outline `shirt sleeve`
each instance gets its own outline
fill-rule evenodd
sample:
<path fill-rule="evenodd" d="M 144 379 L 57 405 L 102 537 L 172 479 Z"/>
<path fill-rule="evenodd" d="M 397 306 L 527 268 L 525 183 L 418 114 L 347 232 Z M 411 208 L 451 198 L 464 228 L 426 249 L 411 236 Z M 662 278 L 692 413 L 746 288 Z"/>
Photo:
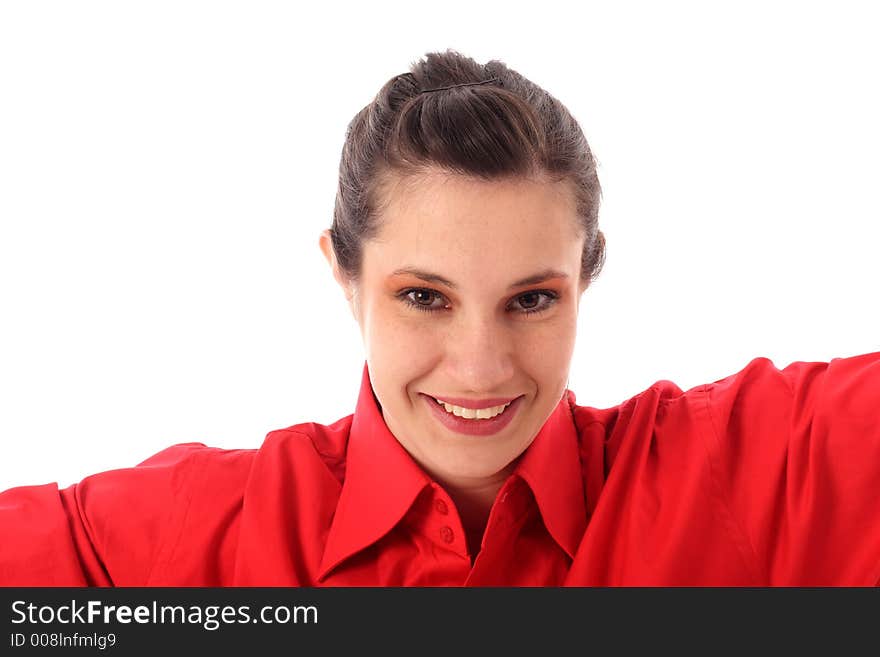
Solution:
<path fill-rule="evenodd" d="M 710 467 L 753 554 L 758 574 L 770 585 L 836 586 L 841 585 L 878 585 L 880 575 L 880 352 L 832 360 L 828 362 L 795 362 L 780 370 L 767 358 L 753 359 L 743 371 L 704 387 Z"/>
<path fill-rule="evenodd" d="M 61 490 L 56 484 L 16 487 L 0 493 L 0 586 L 138 586 L 146 584 L 163 548 L 171 542 L 192 496 L 191 482 L 198 461 L 191 456 L 206 447 L 196 442 L 169 447 L 135 467 L 96 474 Z"/>

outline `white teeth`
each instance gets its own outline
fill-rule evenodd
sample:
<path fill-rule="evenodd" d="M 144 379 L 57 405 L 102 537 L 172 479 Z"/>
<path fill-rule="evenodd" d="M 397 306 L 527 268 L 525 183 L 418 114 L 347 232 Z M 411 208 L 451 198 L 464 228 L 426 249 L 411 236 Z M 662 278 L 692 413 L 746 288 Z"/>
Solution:
<path fill-rule="evenodd" d="M 436 402 L 444 407 L 446 411 L 456 416 L 468 419 L 489 419 L 498 415 L 504 411 L 512 402 L 498 406 L 481 409 L 470 409 L 449 404 L 438 399 L 434 398 Z"/>

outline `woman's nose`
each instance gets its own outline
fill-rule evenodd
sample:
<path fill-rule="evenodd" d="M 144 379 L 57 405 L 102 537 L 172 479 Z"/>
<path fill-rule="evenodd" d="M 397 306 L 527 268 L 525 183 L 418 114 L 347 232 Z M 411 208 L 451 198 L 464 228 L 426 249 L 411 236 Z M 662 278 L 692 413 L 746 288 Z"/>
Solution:
<path fill-rule="evenodd" d="M 495 393 L 505 390 L 509 383 L 514 377 L 514 366 L 515 346 L 512 333 L 496 319 L 478 317 L 456 322 L 448 337 L 446 355 L 451 377 L 463 388 L 462 392 L 481 393 Z"/>

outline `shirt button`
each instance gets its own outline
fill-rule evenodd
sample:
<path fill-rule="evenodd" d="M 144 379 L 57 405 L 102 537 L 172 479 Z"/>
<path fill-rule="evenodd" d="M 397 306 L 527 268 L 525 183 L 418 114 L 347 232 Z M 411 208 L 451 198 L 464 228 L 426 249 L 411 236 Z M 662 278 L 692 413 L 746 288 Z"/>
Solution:
<path fill-rule="evenodd" d="M 442 515 L 448 514 L 448 507 L 444 500 L 440 499 L 436 499 L 434 503 L 435 510 Z"/>
<path fill-rule="evenodd" d="M 452 529 L 448 526 L 444 526 L 440 528 L 440 534 L 443 541 L 448 544 L 453 542 L 454 538 L 454 534 Z"/>

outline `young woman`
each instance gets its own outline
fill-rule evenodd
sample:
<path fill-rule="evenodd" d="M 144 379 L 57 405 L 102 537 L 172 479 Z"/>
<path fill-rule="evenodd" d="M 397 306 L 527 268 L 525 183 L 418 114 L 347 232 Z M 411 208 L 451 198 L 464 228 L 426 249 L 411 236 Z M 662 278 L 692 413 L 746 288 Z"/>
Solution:
<path fill-rule="evenodd" d="M 194 443 L 172 446 L 135 467 L 97 474 L 61 491 L 54 485 L 15 488 L 0 495 L 0 582 L 9 585 L 225 586 L 438 585 L 874 585 L 880 577 L 880 353 L 819 363 L 797 362 L 781 370 L 760 357 L 729 378 L 685 391 L 664 380 L 611 409 L 579 406 L 567 383 L 582 295 L 601 270 L 605 244 L 597 223 L 600 188 L 591 151 L 576 121 L 558 100 L 499 61 L 481 64 L 449 51 L 429 54 L 408 73 L 392 78 L 350 124 L 343 152 L 333 224 L 320 236 L 320 246 L 364 336 L 366 358 L 356 412 L 330 425 L 307 423 L 272 432 L 258 450 L 221 450 Z"/>

